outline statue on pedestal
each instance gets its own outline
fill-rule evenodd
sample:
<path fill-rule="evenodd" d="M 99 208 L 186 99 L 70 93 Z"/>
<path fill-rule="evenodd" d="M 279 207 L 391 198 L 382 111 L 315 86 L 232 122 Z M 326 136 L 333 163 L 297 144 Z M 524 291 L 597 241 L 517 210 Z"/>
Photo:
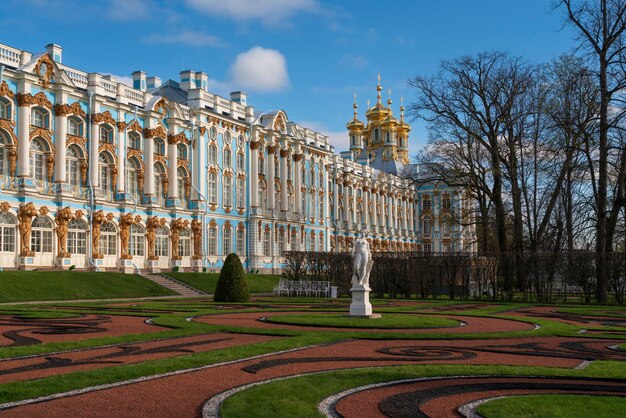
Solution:
<path fill-rule="evenodd" d="M 353 266 L 354 273 L 352 277 L 352 284 L 355 285 L 369 286 L 369 278 L 373 262 L 369 243 L 366 238 L 366 231 L 362 230 L 358 239 L 356 239 L 352 252 Z"/>

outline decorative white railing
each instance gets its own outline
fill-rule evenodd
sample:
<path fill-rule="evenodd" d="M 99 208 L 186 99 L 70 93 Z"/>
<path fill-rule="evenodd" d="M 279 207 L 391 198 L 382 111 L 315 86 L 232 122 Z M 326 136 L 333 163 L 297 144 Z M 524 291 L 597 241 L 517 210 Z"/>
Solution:
<path fill-rule="evenodd" d="M 14 48 L 1 44 L 0 45 L 0 64 L 8 65 L 14 67 L 19 67 L 20 62 L 21 50 Z"/>
<path fill-rule="evenodd" d="M 113 82 L 106 80 L 100 80 L 100 85 L 104 90 L 107 94 L 114 98 L 117 96 L 117 84 Z"/>
<path fill-rule="evenodd" d="M 88 73 L 84 72 L 65 66 L 61 65 L 60 67 L 63 69 L 70 79 L 77 87 L 85 89 L 88 87 Z"/>

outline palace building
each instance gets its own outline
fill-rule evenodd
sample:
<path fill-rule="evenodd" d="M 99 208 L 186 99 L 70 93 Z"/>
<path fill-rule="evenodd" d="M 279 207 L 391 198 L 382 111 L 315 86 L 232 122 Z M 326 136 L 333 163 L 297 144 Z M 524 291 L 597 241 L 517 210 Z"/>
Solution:
<path fill-rule="evenodd" d="M 249 105 L 244 92 L 233 92 L 228 99 L 209 92 L 206 72 L 181 71 L 179 81 L 161 79 L 138 70 L 132 74 L 133 87 L 119 82 L 112 76 L 84 72 L 64 64 L 62 47 L 50 43 L 43 52 L 33 53 L 0 44 L 0 266 L 5 269 L 66 268 L 119 270 L 130 273 L 142 268 L 154 272 L 177 267 L 183 270 L 218 270 L 229 253 L 236 252 L 249 270 L 280 271 L 283 252 L 291 250 L 324 251 L 348 251 L 359 231 L 366 229 L 374 251 L 474 251 L 475 233 L 471 217 L 471 201 L 463 191 L 446 187 L 409 162 L 409 126 L 404 119 L 404 108 L 400 106 L 398 120 L 393 114 L 390 101 L 382 104 L 380 79 L 376 104 L 365 112 L 366 123 L 359 121 L 355 103 L 353 118 L 347 125 L 351 148 L 337 156 L 327 136 L 292 122 L 285 111 L 259 112 Z"/>

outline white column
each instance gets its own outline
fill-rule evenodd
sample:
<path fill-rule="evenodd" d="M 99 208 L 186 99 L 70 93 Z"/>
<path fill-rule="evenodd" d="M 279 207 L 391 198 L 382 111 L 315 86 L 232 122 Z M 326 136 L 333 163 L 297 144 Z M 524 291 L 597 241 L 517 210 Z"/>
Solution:
<path fill-rule="evenodd" d="M 301 191 L 302 184 L 301 183 L 301 164 L 302 154 L 297 154 L 293 156 L 294 162 L 294 173 L 295 185 L 294 187 L 295 191 L 294 198 L 295 202 L 294 209 L 294 213 L 300 213 L 300 209 L 302 204 Z M 304 213 L 301 215 L 304 216 Z"/>
<path fill-rule="evenodd" d="M 369 197 L 368 199 L 369 192 L 369 188 L 364 188 L 363 191 L 363 211 L 364 209 L 363 218 L 363 223 L 365 226 L 365 228 L 369 229 Z"/>
<path fill-rule="evenodd" d="M 319 186 L 324 193 L 322 197 L 323 201 L 324 215 L 321 220 L 325 221 L 324 217 L 325 218 L 329 218 L 330 216 L 328 208 L 329 208 L 329 196 L 328 183 L 329 179 L 328 172 L 325 165 L 321 165 L 321 169 L 323 170 L 323 180 L 324 184 Z M 324 241 L 328 241 L 327 236 Z"/>
<path fill-rule="evenodd" d="M 65 156 L 66 148 L 67 126 L 67 116 L 57 114 L 55 117 L 55 162 L 54 177 L 56 183 L 66 183 L 66 160 Z"/>
<path fill-rule="evenodd" d="M 344 207 L 343 214 L 343 222 L 347 224 L 349 229 L 349 219 L 350 221 L 349 212 L 349 200 L 350 198 L 348 185 L 345 181 L 343 184 L 343 197 L 342 202 Z"/>
<path fill-rule="evenodd" d="M 394 225 L 394 207 L 393 200 L 394 200 L 390 192 L 387 196 L 388 208 L 387 219 L 388 217 L 388 227 L 391 231 Z"/>
<path fill-rule="evenodd" d="M 275 200 L 275 156 L 276 146 L 268 146 L 268 158 L 267 162 L 268 166 L 268 172 L 267 189 L 268 197 L 267 195 L 268 209 L 271 210 L 276 209 Z"/>
<path fill-rule="evenodd" d="M 339 222 L 341 221 L 338 217 L 339 202 L 338 195 L 338 188 L 339 184 L 336 178 L 336 171 L 333 176 L 333 211 L 332 218 L 335 222 Z"/>
<path fill-rule="evenodd" d="M 379 232 L 377 231 L 378 219 L 378 215 L 376 210 L 377 202 L 378 202 L 377 195 L 377 191 L 373 191 L 376 189 L 372 189 L 372 195 L 371 193 L 372 201 L 372 221 L 371 223 L 373 227 L 374 232 Z"/>
<path fill-rule="evenodd" d="M 193 171 L 191 174 L 192 186 L 192 200 L 198 200 L 201 199 L 196 190 L 201 191 L 206 197 L 208 192 L 208 185 L 206 179 L 206 169 L 205 156 L 206 154 L 205 139 L 199 129 L 193 130 L 192 145 L 193 152 L 191 158 L 193 158 Z"/>
<path fill-rule="evenodd" d="M 289 151 L 280 149 L 280 171 L 281 193 L 281 204 L 280 206 L 281 212 L 287 212 L 288 208 L 288 189 L 287 180 L 288 176 L 287 169 L 287 159 L 289 155 Z"/>
<path fill-rule="evenodd" d="M 128 136 L 127 129 L 118 130 L 118 135 L 117 158 L 118 162 L 117 185 L 117 191 L 113 192 L 125 192 L 126 166 L 127 140 Z"/>
<path fill-rule="evenodd" d="M 29 130 L 30 122 L 30 106 L 18 106 L 18 177 L 23 178 L 30 176 L 30 160 L 29 156 L 30 134 Z"/>
<path fill-rule="evenodd" d="M 169 180 L 168 191 L 168 199 L 178 199 L 178 189 L 177 168 L 178 164 L 177 159 L 177 146 L 176 142 L 172 143 L 168 139 L 168 176 Z"/>
<path fill-rule="evenodd" d="M 402 201 L 403 219 L 402 227 L 406 235 L 407 225 L 407 218 L 408 216 L 407 211 L 407 207 L 408 203 L 405 197 Z"/>
<path fill-rule="evenodd" d="M 259 179 L 258 174 L 259 144 L 258 140 L 250 143 L 250 188 L 249 186 L 250 194 L 250 201 L 251 207 L 259 208 L 258 193 L 258 187 Z M 254 224 L 253 227 L 257 227 Z"/>
<path fill-rule="evenodd" d="M 143 189 L 144 196 L 154 196 L 154 138 L 150 137 L 151 138 L 145 138 L 144 145 L 144 160 L 145 164 L 144 183 L 144 191 Z"/>
<path fill-rule="evenodd" d="M 357 216 L 357 193 L 356 182 L 355 185 L 352 190 L 353 191 L 352 196 L 352 205 L 354 210 L 353 211 L 351 219 L 351 228 L 354 229 L 358 229 L 359 227 L 356 222 Z"/>
<path fill-rule="evenodd" d="M 98 154 L 100 131 L 100 125 L 96 123 L 92 123 L 91 128 L 91 134 L 89 140 L 89 164 L 91 167 L 90 173 L 90 177 L 91 185 L 95 188 L 99 188 L 98 161 Z"/>

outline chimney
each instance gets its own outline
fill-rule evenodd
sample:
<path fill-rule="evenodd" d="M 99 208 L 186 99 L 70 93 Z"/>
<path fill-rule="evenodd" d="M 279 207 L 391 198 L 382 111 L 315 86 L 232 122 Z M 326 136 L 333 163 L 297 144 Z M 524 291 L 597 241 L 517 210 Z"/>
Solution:
<path fill-rule="evenodd" d="M 231 101 L 238 103 L 244 106 L 248 105 L 247 104 L 247 94 L 241 91 L 230 92 L 230 97 Z"/>
<path fill-rule="evenodd" d="M 160 87 L 161 85 L 161 80 L 159 77 L 155 76 L 150 76 L 149 78 L 148 76 L 146 80 L 147 84 L 147 89 L 155 89 Z"/>
<path fill-rule="evenodd" d="M 196 76 L 194 71 L 189 70 L 185 70 L 180 72 L 180 88 L 184 90 L 188 90 L 196 88 Z"/>
<path fill-rule="evenodd" d="M 131 74 L 133 81 L 133 88 L 139 90 L 146 92 L 146 73 L 142 71 L 135 71 Z"/>
<path fill-rule="evenodd" d="M 202 72 L 197 72 L 196 75 L 196 88 L 200 88 L 203 90 L 208 91 L 208 76 L 206 73 Z"/>
<path fill-rule="evenodd" d="M 45 46 L 45 47 L 48 53 L 53 60 L 54 61 L 60 64 L 62 63 L 62 55 L 63 49 L 61 46 L 54 44 L 49 44 Z"/>

